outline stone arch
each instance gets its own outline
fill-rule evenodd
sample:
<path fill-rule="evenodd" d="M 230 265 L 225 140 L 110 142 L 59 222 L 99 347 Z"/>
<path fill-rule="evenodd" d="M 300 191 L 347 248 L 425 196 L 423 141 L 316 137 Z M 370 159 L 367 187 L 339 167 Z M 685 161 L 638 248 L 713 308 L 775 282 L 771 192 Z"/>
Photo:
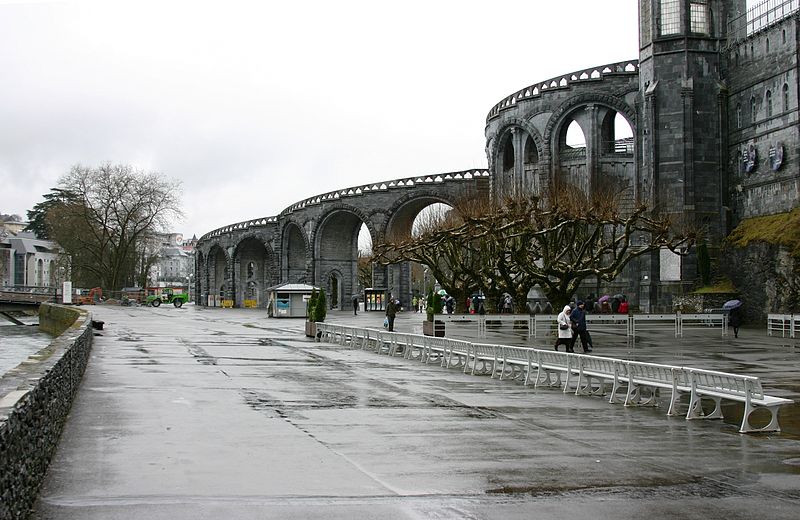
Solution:
<path fill-rule="evenodd" d="M 530 118 L 526 119 L 515 118 L 510 120 L 498 132 L 495 138 L 491 141 L 490 156 L 490 170 L 492 174 L 493 183 L 492 190 L 495 195 L 533 192 L 538 193 L 542 186 L 540 176 L 547 171 L 547 160 L 548 152 L 541 135 L 531 122 Z"/>
<path fill-rule="evenodd" d="M 271 286 L 275 276 L 275 269 L 272 249 L 257 234 L 251 233 L 241 237 L 234 250 L 233 257 L 233 274 L 231 278 L 235 300 L 234 304 L 238 307 L 253 306 L 266 309 L 267 301 L 266 289 Z"/>
<path fill-rule="evenodd" d="M 288 220 L 283 226 L 281 232 L 281 279 L 291 283 L 307 281 L 309 268 L 313 254 L 309 242 L 309 238 L 302 225 L 292 220 Z"/>
<path fill-rule="evenodd" d="M 551 153 L 551 182 L 558 178 L 568 180 L 582 187 L 588 192 L 600 184 L 607 185 L 605 180 L 612 179 L 628 185 L 623 197 L 623 205 L 632 205 L 638 198 L 638 175 L 636 161 L 635 139 L 629 139 L 622 147 L 609 138 L 613 127 L 613 119 L 618 113 L 627 121 L 634 136 L 636 135 L 636 112 L 622 97 L 603 94 L 586 93 L 571 98 L 558 106 L 546 124 L 544 138 L 550 145 Z M 572 120 L 577 120 L 582 127 L 586 138 L 586 149 L 578 151 L 564 148 L 566 129 Z"/>
<path fill-rule="evenodd" d="M 226 249 L 217 243 L 214 243 L 209 249 L 206 257 L 207 261 L 205 276 L 207 292 L 206 290 L 207 305 L 217 307 L 222 305 L 222 300 L 226 299 L 230 296 L 232 288 L 231 289 L 230 257 Z"/>
<path fill-rule="evenodd" d="M 416 218 L 421 211 L 433 204 L 440 203 L 455 207 L 460 202 L 457 197 L 449 196 L 433 190 L 422 190 L 413 194 L 409 194 L 397 200 L 389 210 L 389 217 L 386 221 L 382 232 L 384 237 L 390 237 L 396 234 L 402 234 L 410 232 Z M 412 271 L 413 265 L 409 262 L 402 262 L 386 266 L 374 266 L 374 271 L 380 269 L 382 277 L 385 281 L 385 287 L 394 297 L 399 298 L 404 308 L 411 308 L 411 300 L 413 296 Z"/>
<path fill-rule="evenodd" d="M 342 203 L 332 204 L 319 219 L 313 235 L 315 265 L 314 266 L 314 282 L 322 286 L 328 282 L 332 273 L 338 273 L 340 282 L 338 292 L 338 305 L 344 305 L 350 300 L 349 295 L 358 292 L 358 237 L 362 224 L 366 224 L 373 239 L 377 236 L 374 224 L 363 211 L 355 207 Z M 334 304 L 330 299 L 332 309 Z"/>

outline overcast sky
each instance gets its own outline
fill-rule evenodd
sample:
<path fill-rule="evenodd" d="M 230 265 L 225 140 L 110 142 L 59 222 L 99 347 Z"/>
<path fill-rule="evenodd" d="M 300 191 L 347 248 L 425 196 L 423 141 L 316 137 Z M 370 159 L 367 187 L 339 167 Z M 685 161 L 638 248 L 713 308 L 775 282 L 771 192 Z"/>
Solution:
<path fill-rule="evenodd" d="M 246 0 L 26 1 L 0 1 L 0 212 L 24 215 L 74 164 L 126 163 L 182 181 L 185 222 L 176 222 L 172 231 L 199 236 L 223 225 L 276 214 L 293 203 L 319 193 L 381 180 L 486 167 L 484 131 L 486 113 L 505 96 L 528 85 L 583 68 L 638 58 L 637 3 L 633 0 L 566 0 L 559 2 L 520 0 L 288 1 Z"/>

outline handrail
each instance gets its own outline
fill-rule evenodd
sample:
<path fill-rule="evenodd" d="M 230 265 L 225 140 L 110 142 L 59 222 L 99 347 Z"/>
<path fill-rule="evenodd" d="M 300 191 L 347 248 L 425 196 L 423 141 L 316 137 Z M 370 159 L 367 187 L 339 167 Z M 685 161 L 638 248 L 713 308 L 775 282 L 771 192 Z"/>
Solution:
<path fill-rule="evenodd" d="M 540 82 L 533 84 L 507 96 L 493 107 L 487 116 L 487 123 L 503 110 L 514 106 L 520 101 L 539 97 L 552 90 L 569 89 L 573 83 L 578 83 L 599 81 L 610 75 L 639 75 L 639 60 L 628 60 L 609 64 L 593 67 L 562 75 Z"/>
<path fill-rule="evenodd" d="M 727 46 L 729 48 L 750 36 L 762 30 L 772 26 L 784 19 L 796 13 L 800 7 L 800 0 L 766 0 L 749 9 L 743 14 L 729 21 L 727 34 L 728 40 Z"/>

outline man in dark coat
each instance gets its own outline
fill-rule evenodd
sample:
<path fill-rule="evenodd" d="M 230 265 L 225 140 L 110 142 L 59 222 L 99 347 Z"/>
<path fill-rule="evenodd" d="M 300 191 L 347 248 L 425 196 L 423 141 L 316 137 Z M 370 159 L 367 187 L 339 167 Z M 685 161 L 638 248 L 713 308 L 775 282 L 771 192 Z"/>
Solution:
<path fill-rule="evenodd" d="M 388 303 L 386 307 L 386 314 L 388 321 L 388 331 L 393 331 L 394 323 L 397 311 L 397 305 L 394 298 L 390 296 Z"/>
<path fill-rule="evenodd" d="M 582 347 L 584 352 L 591 352 L 593 348 L 591 337 L 587 329 L 586 320 L 585 302 L 578 300 L 576 308 L 571 312 L 570 319 L 573 325 L 573 329 L 576 333 L 576 335 L 573 339 L 573 347 L 577 337 L 580 337 Z"/>

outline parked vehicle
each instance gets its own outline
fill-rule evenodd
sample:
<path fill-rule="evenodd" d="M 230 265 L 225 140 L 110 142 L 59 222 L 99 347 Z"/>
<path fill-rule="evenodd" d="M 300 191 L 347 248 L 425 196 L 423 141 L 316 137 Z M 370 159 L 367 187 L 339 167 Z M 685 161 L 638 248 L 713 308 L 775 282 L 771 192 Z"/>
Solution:
<path fill-rule="evenodd" d="M 86 289 L 79 289 L 78 294 L 75 299 L 75 305 L 92 305 L 102 300 L 102 290 L 99 286 L 88 290 Z"/>
<path fill-rule="evenodd" d="M 159 307 L 162 303 L 173 304 L 176 308 L 180 308 L 184 303 L 188 302 L 188 293 L 183 288 L 177 287 L 160 287 L 156 288 L 148 288 L 145 303 L 145 305 L 151 305 L 154 307 Z"/>

